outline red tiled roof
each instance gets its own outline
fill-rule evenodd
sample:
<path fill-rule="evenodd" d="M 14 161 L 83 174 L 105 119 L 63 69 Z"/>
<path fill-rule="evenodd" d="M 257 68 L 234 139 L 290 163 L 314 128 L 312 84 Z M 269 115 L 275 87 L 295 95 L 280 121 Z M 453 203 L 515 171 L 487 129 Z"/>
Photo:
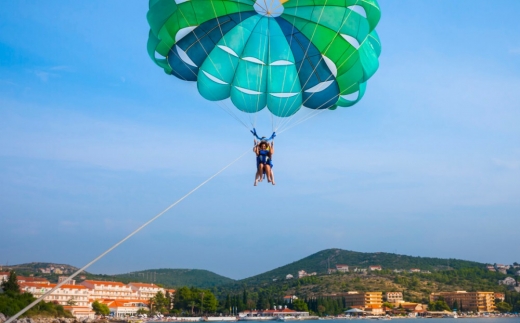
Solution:
<path fill-rule="evenodd" d="M 282 309 L 271 309 L 263 311 L 263 313 L 290 313 L 297 312 L 297 311 L 286 308 Z"/>
<path fill-rule="evenodd" d="M 103 303 L 110 307 L 125 307 L 125 304 L 132 303 L 142 303 L 148 306 L 149 305 L 149 301 L 145 300 L 130 299 L 124 300 L 118 299 L 120 300 L 110 300 L 106 299 L 101 301 L 101 303 Z"/>

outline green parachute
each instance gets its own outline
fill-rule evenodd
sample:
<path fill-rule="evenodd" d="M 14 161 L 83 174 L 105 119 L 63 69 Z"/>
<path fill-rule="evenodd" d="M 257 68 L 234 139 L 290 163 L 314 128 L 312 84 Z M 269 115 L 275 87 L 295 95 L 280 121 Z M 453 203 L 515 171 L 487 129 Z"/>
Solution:
<path fill-rule="evenodd" d="M 150 0 L 147 18 L 150 26 L 148 52 L 152 60 L 169 74 L 186 81 L 196 81 L 199 93 L 208 100 L 216 101 L 230 99 L 236 108 L 247 113 L 259 112 L 266 107 L 275 116 L 283 118 L 294 115 L 302 106 L 311 109 L 332 109 L 351 106 L 359 101 L 364 95 L 367 81 L 378 69 L 381 49 L 379 38 L 375 30 L 381 15 L 377 0 L 239 0 Z"/>

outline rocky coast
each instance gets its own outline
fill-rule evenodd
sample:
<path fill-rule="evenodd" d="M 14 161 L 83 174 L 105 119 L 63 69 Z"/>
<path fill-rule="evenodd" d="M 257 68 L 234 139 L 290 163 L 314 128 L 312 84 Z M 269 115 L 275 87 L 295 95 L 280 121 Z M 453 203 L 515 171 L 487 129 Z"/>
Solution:
<path fill-rule="evenodd" d="M 35 317 L 31 318 L 20 318 L 12 322 L 15 323 L 108 323 L 108 320 L 100 319 L 91 319 L 85 318 L 87 319 L 66 318 L 42 317 Z M 4 323 L 8 318 L 0 312 L 0 323 Z"/>

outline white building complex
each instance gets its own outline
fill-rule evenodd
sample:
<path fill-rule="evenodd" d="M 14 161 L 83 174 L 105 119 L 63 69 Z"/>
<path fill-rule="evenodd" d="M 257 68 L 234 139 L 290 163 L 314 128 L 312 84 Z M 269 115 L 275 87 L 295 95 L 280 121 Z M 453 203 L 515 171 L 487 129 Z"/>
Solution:
<path fill-rule="evenodd" d="M 50 302 L 56 302 L 61 305 L 67 305 L 82 306 L 84 307 L 89 306 L 89 291 L 85 286 L 77 285 L 62 285 L 62 286 L 49 295 L 44 298 L 45 301 Z M 57 285 L 50 283 L 46 284 L 27 282 L 25 283 L 19 283 L 21 291 L 31 293 L 34 297 L 39 298 Z"/>
<path fill-rule="evenodd" d="M 148 306 L 150 298 L 154 297 L 159 291 L 165 293 L 166 290 L 154 284 L 136 283 L 124 284 L 120 282 L 86 280 L 77 285 L 72 281 L 68 284 L 63 285 L 49 295 L 45 296 L 44 300 L 50 302 L 54 302 L 64 306 L 65 309 L 70 311 L 76 318 L 81 319 L 88 317 L 93 318 L 94 316 L 91 306 L 94 301 L 98 301 L 105 304 L 109 307 L 111 314 L 117 317 L 123 317 L 136 314 L 139 309 L 149 310 Z M 22 292 L 31 293 L 34 297 L 39 298 L 56 286 L 45 279 L 41 278 L 31 278 L 19 276 L 19 285 Z M 6 279 L 7 274 L 1 273 L 0 279 Z M 173 290 L 167 290 L 171 293 L 176 292 Z"/>
<path fill-rule="evenodd" d="M 126 285 L 120 282 L 101 281 L 89 280 L 85 280 L 80 284 L 86 287 L 89 291 L 89 297 L 94 300 L 113 299 L 135 299 L 137 295 L 132 289 L 129 285 Z"/>
<path fill-rule="evenodd" d="M 154 284 L 138 283 L 129 283 L 128 285 L 131 289 L 134 294 L 135 294 L 135 298 L 141 300 L 148 300 L 156 295 L 159 291 L 163 293 L 163 295 L 166 291 L 162 288 Z"/>

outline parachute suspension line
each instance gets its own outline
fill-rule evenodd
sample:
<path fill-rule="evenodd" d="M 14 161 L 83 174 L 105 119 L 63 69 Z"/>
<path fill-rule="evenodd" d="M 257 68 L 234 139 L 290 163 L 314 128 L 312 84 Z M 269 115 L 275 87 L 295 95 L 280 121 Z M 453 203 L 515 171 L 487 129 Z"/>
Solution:
<path fill-rule="evenodd" d="M 320 17 L 319 15 L 318 20 L 315 24 L 315 27 L 306 49 L 304 53 L 303 58 L 307 57 L 307 55 L 313 42 L 312 42 L 316 33 L 318 27 L 322 18 L 324 11 L 325 10 L 321 10 Z M 292 84 L 291 89 L 289 92 L 292 92 L 296 83 L 297 79 L 299 83 L 299 78 L 295 77 Z M 303 62 L 302 62 L 299 67 L 297 73 L 298 76 L 303 66 Z M 288 102 L 287 100 L 282 111 L 282 114 L 285 110 Z M 288 118 L 290 119 L 282 124 L 286 124 L 292 118 L 296 113 L 292 116 Z M 316 68 L 319 64 L 316 64 L 311 75 L 315 73 L 314 72 Z M 327 4 L 329 0 L 326 0 L 323 6 L 324 8 Z M 290 38 L 293 38 L 292 34 Z M 303 107 L 303 102 L 302 105 Z"/>
<path fill-rule="evenodd" d="M 244 122 L 235 114 L 232 112 L 233 108 L 225 104 L 224 101 L 215 101 L 207 100 L 214 103 L 218 106 L 225 112 L 236 120 L 243 125 L 246 129 L 250 130 L 249 126 Z M 196 83 L 194 85 L 196 88 Z M 198 82 L 202 80 L 197 81 Z"/>
<path fill-rule="evenodd" d="M 337 94 L 317 108 L 312 111 L 309 115 L 300 119 L 296 121 L 292 124 L 290 126 L 288 125 L 281 131 L 278 133 L 282 133 L 314 117 L 323 112 L 329 110 L 327 109 L 320 109 L 323 105 L 327 104 L 332 100 L 334 100 L 338 98 L 341 94 Z M 351 87 L 347 88 L 348 89 Z"/>
<path fill-rule="evenodd" d="M 76 276 L 85 270 L 126 241 L 150 224 L 160 217 L 193 193 L 224 171 L 250 152 L 249 148 L 237 158 L 210 177 L 197 186 L 189 192 L 152 218 L 121 240 L 104 252 L 61 282 L 17 313 L 8 319 L 5 323 L 11 323 L 24 313 L 33 307 L 49 295 L 58 289 L 63 285 L 67 283 Z"/>
<path fill-rule="evenodd" d="M 311 73 L 306 81 L 302 87 L 302 90 L 310 80 L 312 76 L 323 59 L 323 55 L 321 55 L 320 59 L 313 69 L 312 73 Z M 338 29 L 335 35 L 336 36 L 338 35 L 352 13 L 352 11 L 349 11 L 345 20 L 344 18 L 342 24 Z M 285 127 L 289 127 L 289 125 L 292 120 L 296 115 L 296 113 L 289 117 L 279 128 Z M 302 117 L 303 122 L 315 116 L 314 114 L 319 114 L 320 112 L 316 111 L 315 113 L 311 113 L 311 116 Z M 348 58 L 344 59 L 343 63 L 337 67 L 338 70 L 344 65 L 355 52 L 352 52 Z M 313 92 L 303 103 L 302 101 L 302 106 L 306 105 L 304 104 L 317 92 Z M 323 8 L 319 18 L 314 31 L 315 32 L 318 24 L 324 11 Z M 332 45 L 331 42 L 324 52 L 325 55 Z M 315 110 L 319 110 L 325 104 L 331 102 L 329 100 L 323 104 Z M 360 45 L 361 47 L 368 38 L 367 36 Z M 341 94 L 340 92 L 338 95 L 334 96 L 334 98 L 339 98 Z M 329 81 L 332 75 L 331 74 L 325 81 Z M 299 124 L 301 123 L 298 119 L 295 123 Z M 355 4 L 356 5 L 361 1 L 357 0 Z M 326 3 L 322 6 L 325 7 Z M 314 32 L 312 36 L 314 38 Z M 326 110 L 325 108 L 320 110 Z"/>
<path fill-rule="evenodd" d="M 291 24 L 291 37 L 289 43 L 289 48 L 291 48 L 294 37 L 292 37 L 295 28 L 294 24 Z M 284 75 L 281 89 L 285 89 L 285 84 L 287 72 L 288 68 L 286 67 L 284 71 Z M 279 121 L 276 125 L 272 122 L 273 123 L 272 127 L 272 131 L 275 132 L 278 130 L 279 126 L 282 122 L 283 121 Z M 299 1 L 301 0 L 297 0 L 295 14 L 297 14 L 299 7 Z M 287 101 L 283 107 L 281 115 L 283 116 L 284 113 L 287 105 Z M 289 62 L 289 57 L 292 51 L 288 51 L 286 60 L 287 59 Z M 277 9 L 276 7 L 273 11 Z M 298 75 L 295 76 L 298 77 Z"/>

